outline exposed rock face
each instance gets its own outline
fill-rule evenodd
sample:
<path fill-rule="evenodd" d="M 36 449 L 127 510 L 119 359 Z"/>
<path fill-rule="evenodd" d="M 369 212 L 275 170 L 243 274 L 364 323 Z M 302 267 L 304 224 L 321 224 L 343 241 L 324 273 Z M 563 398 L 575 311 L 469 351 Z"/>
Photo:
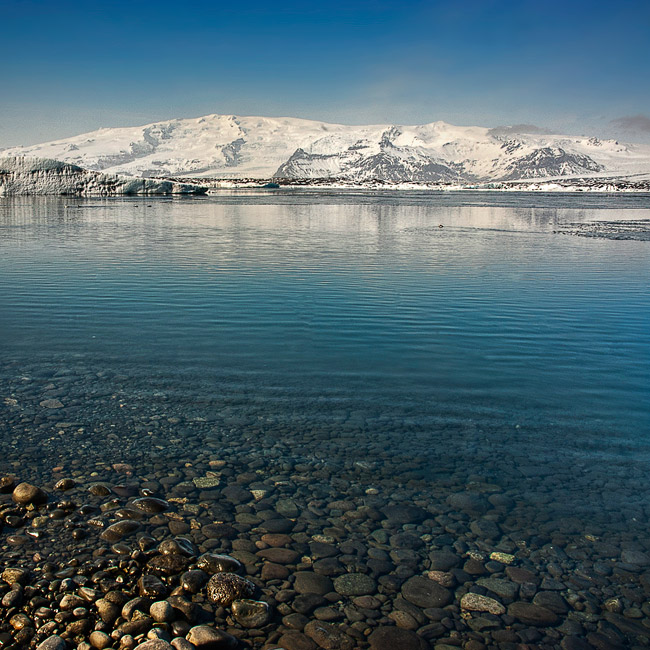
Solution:
<path fill-rule="evenodd" d="M 89 171 L 75 165 L 48 159 L 14 157 L 0 159 L 0 196 L 21 195 L 60 195 L 83 196 L 192 194 L 204 194 L 208 189 L 201 186 L 162 180 L 131 178 L 104 174 L 94 171 Z"/>

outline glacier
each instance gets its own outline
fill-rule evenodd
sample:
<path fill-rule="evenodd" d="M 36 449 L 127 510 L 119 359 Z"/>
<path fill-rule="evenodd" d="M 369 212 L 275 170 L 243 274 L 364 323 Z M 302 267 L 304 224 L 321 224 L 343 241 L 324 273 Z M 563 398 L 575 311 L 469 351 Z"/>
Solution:
<path fill-rule="evenodd" d="M 198 118 L 175 119 L 137 127 L 105 128 L 78 136 L 31 146 L 10 148 L 2 152 L 3 156 L 27 156 L 54 159 L 95 171 L 144 178 L 227 179 L 335 179 L 356 183 L 375 181 L 390 183 L 466 183 L 582 177 L 650 175 L 650 145 L 630 144 L 584 136 L 554 135 L 532 128 L 530 134 L 519 128 L 492 128 L 472 126 L 455 126 L 441 121 L 422 125 L 345 125 L 293 118 L 249 117 L 213 114 Z"/>
<path fill-rule="evenodd" d="M 149 195 L 174 194 L 204 194 L 208 189 L 202 186 L 166 180 L 142 179 L 102 173 L 84 169 L 76 165 L 55 160 L 17 156 L 0 158 L 0 196 L 27 195 L 46 195 L 50 194 L 80 196 Z"/>

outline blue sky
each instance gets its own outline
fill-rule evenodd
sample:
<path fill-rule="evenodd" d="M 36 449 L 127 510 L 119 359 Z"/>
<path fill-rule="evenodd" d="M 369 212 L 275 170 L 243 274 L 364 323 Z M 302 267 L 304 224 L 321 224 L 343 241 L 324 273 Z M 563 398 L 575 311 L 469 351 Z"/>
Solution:
<path fill-rule="evenodd" d="M 317 3 L 281 2 L 226 3 L 189 0 L 185 2 L 85 2 L 26 0 L 2 0 L 0 31 L 0 147 L 41 142 L 107 126 L 134 125 L 165 119 L 216 113 L 251 115 L 286 115 L 354 124 L 375 122 L 418 123 L 442 120 L 458 124 L 496 125 L 530 123 L 558 131 L 595 134 L 637 141 L 650 140 L 650 3 L 646 0 L 541 2 L 492 0 L 405 2 L 361 1 Z"/>

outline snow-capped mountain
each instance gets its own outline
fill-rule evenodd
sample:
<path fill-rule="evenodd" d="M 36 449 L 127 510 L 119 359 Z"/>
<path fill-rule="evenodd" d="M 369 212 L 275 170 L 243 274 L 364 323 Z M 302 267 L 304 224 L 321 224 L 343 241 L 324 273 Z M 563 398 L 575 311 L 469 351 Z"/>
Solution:
<path fill-rule="evenodd" d="M 342 125 L 292 118 L 238 117 L 215 114 L 193 119 L 175 119 L 139 127 L 107 128 L 66 139 L 32 146 L 11 148 L 3 151 L 3 156 L 29 156 L 61 160 L 88 169 L 144 177 L 199 177 L 229 179 L 252 178 L 336 178 L 357 182 L 377 180 L 392 182 L 466 182 L 650 173 L 650 145 L 621 144 L 615 141 L 594 138 L 519 132 L 504 128 L 460 127 L 441 122 L 415 126 L 378 125 L 360 126 Z"/>

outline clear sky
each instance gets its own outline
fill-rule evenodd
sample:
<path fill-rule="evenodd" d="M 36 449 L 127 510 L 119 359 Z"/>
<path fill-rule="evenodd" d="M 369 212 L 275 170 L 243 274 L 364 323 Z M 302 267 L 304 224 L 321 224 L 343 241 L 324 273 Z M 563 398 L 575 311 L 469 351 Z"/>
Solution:
<path fill-rule="evenodd" d="M 453 123 L 490 126 L 530 123 L 558 132 L 586 133 L 637 141 L 650 141 L 650 1 L 503 0 L 413 1 L 284 2 L 140 1 L 1 0 L 0 7 L 0 147 L 46 141 L 108 126 L 136 125 L 176 117 L 193 117 L 211 113 L 300 117 L 347 123 L 420 123 L 442 120 Z"/>

